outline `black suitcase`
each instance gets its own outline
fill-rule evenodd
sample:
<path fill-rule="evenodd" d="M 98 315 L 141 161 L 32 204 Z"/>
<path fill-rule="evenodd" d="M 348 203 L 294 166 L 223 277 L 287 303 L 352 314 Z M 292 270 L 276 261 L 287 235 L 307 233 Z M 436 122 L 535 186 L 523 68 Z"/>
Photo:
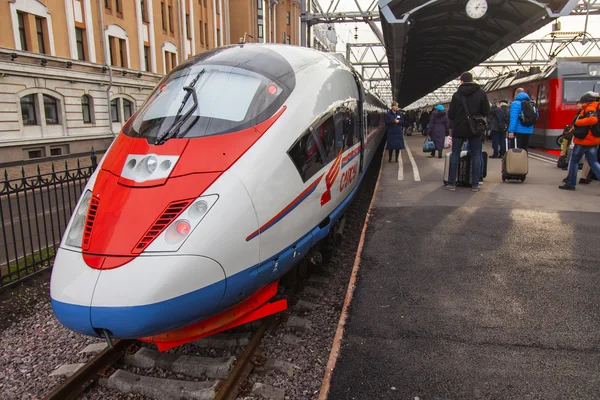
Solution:
<path fill-rule="evenodd" d="M 472 159 L 470 150 L 465 153 L 466 152 L 462 151 L 460 159 L 458 169 L 457 186 L 465 186 L 472 187 L 471 165 Z M 483 168 L 482 179 L 487 177 L 488 153 L 484 151 L 483 154 Z"/>

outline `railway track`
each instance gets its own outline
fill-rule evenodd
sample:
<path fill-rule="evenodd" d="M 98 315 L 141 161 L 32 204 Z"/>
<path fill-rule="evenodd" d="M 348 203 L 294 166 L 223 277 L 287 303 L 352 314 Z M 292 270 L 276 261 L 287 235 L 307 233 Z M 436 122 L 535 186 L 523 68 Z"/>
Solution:
<path fill-rule="evenodd" d="M 207 399 L 226 400 L 235 399 L 239 393 L 241 384 L 246 380 L 259 359 L 258 354 L 259 347 L 265 332 L 275 327 L 277 320 L 275 316 L 264 319 L 250 338 L 245 334 L 221 335 L 221 339 L 200 340 L 196 345 L 200 348 L 210 348 L 211 344 L 219 343 L 216 350 L 230 349 L 245 347 L 238 357 L 205 357 L 181 355 L 174 353 L 159 353 L 135 340 L 116 340 L 112 348 L 106 347 L 55 389 L 44 397 L 45 400 L 73 400 L 78 398 L 96 384 L 109 389 L 117 390 L 125 394 L 134 393 L 152 398 L 169 399 Z M 147 370 L 153 368 L 160 368 L 185 379 L 160 378 L 136 374 L 130 370 L 134 369 Z"/>

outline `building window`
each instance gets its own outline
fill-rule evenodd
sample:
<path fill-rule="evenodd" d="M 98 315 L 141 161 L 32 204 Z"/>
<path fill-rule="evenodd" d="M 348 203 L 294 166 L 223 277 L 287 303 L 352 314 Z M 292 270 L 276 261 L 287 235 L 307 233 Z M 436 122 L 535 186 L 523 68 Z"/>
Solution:
<path fill-rule="evenodd" d="M 290 35 L 286 36 L 286 44 L 290 44 L 290 36 L 288 36 Z"/>
<path fill-rule="evenodd" d="M 286 43 L 286 32 L 283 32 L 283 38 L 282 43 Z"/>
<path fill-rule="evenodd" d="M 204 23 L 204 30 L 206 43 L 206 47 L 209 48 L 210 48 L 208 33 L 208 28 L 207 23 Z"/>
<path fill-rule="evenodd" d="M 290 25 L 290 12 L 286 12 L 286 24 L 289 25 Z"/>
<path fill-rule="evenodd" d="M 111 10 L 112 6 L 111 8 L 111 0 L 104 0 L 104 5 L 106 9 Z"/>
<path fill-rule="evenodd" d="M 207 2 L 208 1 L 204 0 L 204 4 L 203 5 L 205 9 L 207 6 Z"/>
<path fill-rule="evenodd" d="M 217 28 L 217 46 L 221 46 L 221 39 L 220 30 L 221 29 Z"/>
<path fill-rule="evenodd" d="M 118 39 L 119 43 L 120 62 L 120 66 L 124 68 L 128 67 L 127 60 L 127 56 L 126 41 L 122 39 Z"/>
<path fill-rule="evenodd" d="M 204 41 L 203 26 L 202 20 L 200 20 L 199 23 L 199 37 L 201 45 L 204 45 Z"/>
<path fill-rule="evenodd" d="M 24 17 L 23 13 L 19 12 L 17 13 L 18 21 L 18 27 L 21 45 L 21 49 L 25 51 L 29 50 L 28 48 L 25 28 Z"/>
<path fill-rule="evenodd" d="M 130 118 L 133 113 L 133 104 L 129 100 L 123 99 L 123 120 L 126 121 Z"/>
<path fill-rule="evenodd" d="M 220 1 L 218 0 L 216 0 L 216 14 L 220 14 Z"/>
<path fill-rule="evenodd" d="M 190 24 L 190 15 L 188 14 L 187 13 L 185 17 L 186 25 L 186 31 L 187 39 L 191 39 Z"/>
<path fill-rule="evenodd" d="M 264 32 L 263 11 L 263 0 L 257 0 L 257 12 L 258 18 L 257 16 L 258 28 L 258 36 L 257 40 L 260 44 L 264 42 Z"/>
<path fill-rule="evenodd" d="M 122 14 L 121 1 L 122 0 L 115 0 L 116 2 L 116 11 L 118 14 Z"/>
<path fill-rule="evenodd" d="M 172 6 L 169 5 L 168 8 L 169 27 L 170 32 L 173 33 L 174 33 L 174 28 L 172 14 Z"/>
<path fill-rule="evenodd" d="M 84 30 L 80 28 L 75 28 L 76 34 L 76 39 L 77 49 L 78 59 L 84 61 L 85 59 Z"/>
<path fill-rule="evenodd" d="M 109 49 L 110 65 L 115 65 L 115 61 L 114 63 L 115 57 L 114 41 L 115 39 L 113 37 L 109 36 L 108 45 L 109 43 Z"/>
<path fill-rule="evenodd" d="M 146 7 L 146 1 L 144 0 L 140 0 L 141 12 L 142 19 L 144 22 L 148 22 L 148 19 Z"/>
<path fill-rule="evenodd" d="M 167 30 L 166 24 L 165 7 L 165 3 L 163 2 L 161 2 L 161 10 L 162 26 L 163 30 Z"/>
<path fill-rule="evenodd" d="M 111 102 L 110 112 L 111 116 L 111 121 L 114 122 L 118 122 L 122 121 L 120 119 L 118 103 L 118 99 L 113 99 Z"/>
<path fill-rule="evenodd" d="M 23 122 L 24 125 L 37 125 L 36 110 L 35 103 L 35 99 L 36 95 L 32 94 L 31 95 L 23 96 L 21 99 L 21 110 Z"/>
<path fill-rule="evenodd" d="M 39 53 L 46 54 L 45 48 L 44 37 L 44 25 L 43 27 L 44 22 L 41 18 L 37 17 L 35 18 L 36 24 L 36 28 L 38 43 Z"/>
<path fill-rule="evenodd" d="M 54 125 L 59 124 L 57 99 L 50 96 L 44 94 L 43 96 L 44 108 L 46 124 L 49 125 Z"/>
<path fill-rule="evenodd" d="M 33 150 L 28 150 L 28 157 L 29 159 L 42 158 L 43 156 L 43 149 L 35 149 Z"/>
<path fill-rule="evenodd" d="M 175 53 L 170 53 L 171 61 L 171 69 L 175 68 L 177 65 L 177 58 Z"/>
<path fill-rule="evenodd" d="M 92 118 L 91 103 L 90 96 L 84 94 L 81 98 L 82 106 L 83 122 L 86 123 L 92 123 Z"/>
<path fill-rule="evenodd" d="M 150 47 L 148 46 L 144 46 L 144 59 L 145 71 L 150 71 Z"/>

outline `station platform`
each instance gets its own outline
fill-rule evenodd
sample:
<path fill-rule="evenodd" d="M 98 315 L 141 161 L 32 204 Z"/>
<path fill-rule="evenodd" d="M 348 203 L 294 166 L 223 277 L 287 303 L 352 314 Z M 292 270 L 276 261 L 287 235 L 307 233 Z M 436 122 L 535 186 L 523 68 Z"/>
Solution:
<path fill-rule="evenodd" d="M 468 188 L 457 188 L 456 192 L 448 192 L 442 185 L 443 161 L 422 152 L 423 136 L 406 137 L 408 149 L 402 151 L 402 163 L 388 163 L 385 153 L 380 180 L 367 228 L 356 285 L 329 391 L 330 399 L 600 399 L 600 271 L 600 182 L 578 186 L 574 193 L 557 189 L 567 172 L 556 168 L 555 157 L 542 152 L 530 151 L 530 172 L 525 183 L 501 183 L 501 159 L 489 159 L 488 175 L 480 192 L 474 193 Z"/>

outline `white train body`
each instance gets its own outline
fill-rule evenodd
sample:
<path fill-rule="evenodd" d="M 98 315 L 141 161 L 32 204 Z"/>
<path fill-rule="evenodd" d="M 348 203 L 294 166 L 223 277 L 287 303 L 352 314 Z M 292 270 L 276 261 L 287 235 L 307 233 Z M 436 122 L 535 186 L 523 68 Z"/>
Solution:
<path fill-rule="evenodd" d="M 55 315 L 66 327 L 85 334 L 99 336 L 105 330 L 117 338 L 151 337 L 213 316 L 237 304 L 289 271 L 314 245 L 327 236 L 330 228 L 340 217 L 354 194 L 384 135 L 383 104 L 364 90 L 350 69 L 332 55 L 294 46 L 253 44 L 226 47 L 207 52 L 179 66 L 161 82 L 143 107 L 128 121 L 87 184 L 58 251 L 52 273 L 51 296 Z M 183 102 L 183 112 L 195 107 L 186 121 L 174 114 Z M 160 135 L 171 134 L 178 120 L 182 124 L 177 135 L 159 140 Z M 181 96 L 193 90 L 197 95 L 181 102 Z"/>

